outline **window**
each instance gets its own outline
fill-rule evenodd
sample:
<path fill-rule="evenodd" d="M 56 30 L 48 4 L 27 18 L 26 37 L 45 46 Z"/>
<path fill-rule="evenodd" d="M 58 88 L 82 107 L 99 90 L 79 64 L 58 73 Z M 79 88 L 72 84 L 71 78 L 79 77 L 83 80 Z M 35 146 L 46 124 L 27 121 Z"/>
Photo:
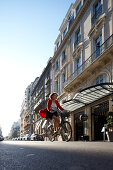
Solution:
<path fill-rule="evenodd" d="M 77 60 L 77 73 L 80 74 L 81 72 L 81 58 L 80 56 Z"/>
<path fill-rule="evenodd" d="M 78 14 L 81 8 L 82 7 L 81 2 L 80 2 L 76 9 L 76 16 Z"/>
<path fill-rule="evenodd" d="M 76 49 L 76 46 L 81 42 L 81 38 L 80 29 L 80 27 L 77 32 L 75 34 L 75 45 L 74 45 Z"/>
<path fill-rule="evenodd" d="M 67 32 L 67 28 L 66 28 L 63 33 L 63 38 L 64 38 Z"/>
<path fill-rule="evenodd" d="M 96 59 L 102 52 L 102 34 L 100 34 L 96 40 L 95 42 L 96 48 Z"/>
<path fill-rule="evenodd" d="M 58 65 L 58 59 L 55 63 L 55 70 L 58 70 L 59 66 Z"/>
<path fill-rule="evenodd" d="M 94 4 L 94 14 L 92 18 L 92 23 L 93 25 L 95 21 L 97 21 L 95 20 L 99 18 L 102 13 L 102 7 L 101 0 L 98 0 L 96 4 L 95 6 Z"/>
<path fill-rule="evenodd" d="M 63 73 L 62 76 L 62 82 L 64 83 L 66 80 L 66 73 Z"/>
<path fill-rule="evenodd" d="M 102 9 L 101 0 L 98 0 L 97 4 L 95 6 L 95 12 L 94 10 L 95 14 L 95 17 L 96 19 L 101 15 L 102 11 Z"/>
<path fill-rule="evenodd" d="M 62 66 L 66 60 L 66 56 L 65 49 L 62 53 Z"/>
<path fill-rule="evenodd" d="M 55 92 L 59 93 L 58 92 L 58 81 L 59 80 L 55 81 Z"/>
<path fill-rule="evenodd" d="M 71 15 L 68 17 L 69 23 L 69 27 L 70 27 L 74 20 L 74 15 L 75 14 Z"/>
<path fill-rule="evenodd" d="M 59 48 L 60 44 L 58 41 L 57 46 L 57 50 Z"/>
<path fill-rule="evenodd" d="M 97 84 L 105 83 L 107 78 L 106 74 L 101 74 L 101 75 L 97 77 L 94 84 L 98 85 Z"/>

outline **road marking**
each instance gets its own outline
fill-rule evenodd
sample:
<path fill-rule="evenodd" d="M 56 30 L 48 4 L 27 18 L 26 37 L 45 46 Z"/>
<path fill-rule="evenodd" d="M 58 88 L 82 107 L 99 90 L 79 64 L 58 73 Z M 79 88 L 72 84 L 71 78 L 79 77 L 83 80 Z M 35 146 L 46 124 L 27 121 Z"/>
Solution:
<path fill-rule="evenodd" d="M 27 157 L 36 155 L 34 154 L 30 154 L 26 155 Z"/>
<path fill-rule="evenodd" d="M 20 150 L 23 150 L 25 148 L 20 148 Z"/>

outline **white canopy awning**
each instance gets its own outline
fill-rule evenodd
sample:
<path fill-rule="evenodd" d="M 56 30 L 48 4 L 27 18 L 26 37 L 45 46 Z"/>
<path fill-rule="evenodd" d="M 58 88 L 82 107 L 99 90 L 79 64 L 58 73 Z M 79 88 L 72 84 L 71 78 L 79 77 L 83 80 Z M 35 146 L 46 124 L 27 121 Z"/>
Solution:
<path fill-rule="evenodd" d="M 63 107 L 67 110 L 73 111 L 78 109 L 82 107 L 92 103 L 100 99 L 109 95 L 113 94 L 113 83 L 104 83 L 100 84 L 88 87 L 80 91 L 75 95 L 73 99 L 66 101 L 63 103 Z"/>

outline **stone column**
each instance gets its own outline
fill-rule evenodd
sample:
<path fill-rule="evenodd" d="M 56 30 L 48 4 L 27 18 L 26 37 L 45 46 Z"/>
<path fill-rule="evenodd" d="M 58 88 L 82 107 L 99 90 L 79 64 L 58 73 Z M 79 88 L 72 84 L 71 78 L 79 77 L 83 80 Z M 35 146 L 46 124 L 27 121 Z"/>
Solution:
<path fill-rule="evenodd" d="M 71 120 L 72 132 L 72 141 L 74 141 L 74 129 L 75 131 L 74 126 L 74 114 L 71 115 Z"/>
<path fill-rule="evenodd" d="M 112 26 L 112 35 L 113 33 L 113 10 L 112 11 L 112 21 L 111 24 L 112 22 L 111 28 Z M 113 0 L 111 0 L 111 9 L 113 9 L 113 5 Z"/>
<path fill-rule="evenodd" d="M 109 100 L 109 112 L 113 112 L 113 102 L 112 99 L 113 101 L 113 96 L 111 96 Z"/>

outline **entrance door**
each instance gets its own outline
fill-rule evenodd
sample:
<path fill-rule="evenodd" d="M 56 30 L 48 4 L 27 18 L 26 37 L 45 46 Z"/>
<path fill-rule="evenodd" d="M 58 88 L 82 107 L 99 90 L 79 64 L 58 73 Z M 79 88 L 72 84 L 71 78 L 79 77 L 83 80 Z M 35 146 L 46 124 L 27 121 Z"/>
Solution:
<path fill-rule="evenodd" d="M 107 123 L 106 118 L 106 116 L 104 115 L 94 115 L 94 140 L 99 141 L 99 140 L 103 140 L 103 133 L 101 131 L 104 126 L 104 124 L 106 124 Z"/>
<path fill-rule="evenodd" d="M 106 119 L 107 117 L 107 113 L 109 110 L 109 101 L 106 101 L 104 102 L 92 107 L 92 114 L 93 118 L 92 121 L 93 121 L 92 123 L 93 127 L 92 125 L 93 140 L 98 141 L 103 140 L 103 132 L 101 132 L 103 127 L 105 126 L 103 125 L 107 123 Z"/>
<path fill-rule="evenodd" d="M 76 120 L 76 140 L 81 140 L 81 136 L 83 136 L 83 121 L 79 120 Z"/>

